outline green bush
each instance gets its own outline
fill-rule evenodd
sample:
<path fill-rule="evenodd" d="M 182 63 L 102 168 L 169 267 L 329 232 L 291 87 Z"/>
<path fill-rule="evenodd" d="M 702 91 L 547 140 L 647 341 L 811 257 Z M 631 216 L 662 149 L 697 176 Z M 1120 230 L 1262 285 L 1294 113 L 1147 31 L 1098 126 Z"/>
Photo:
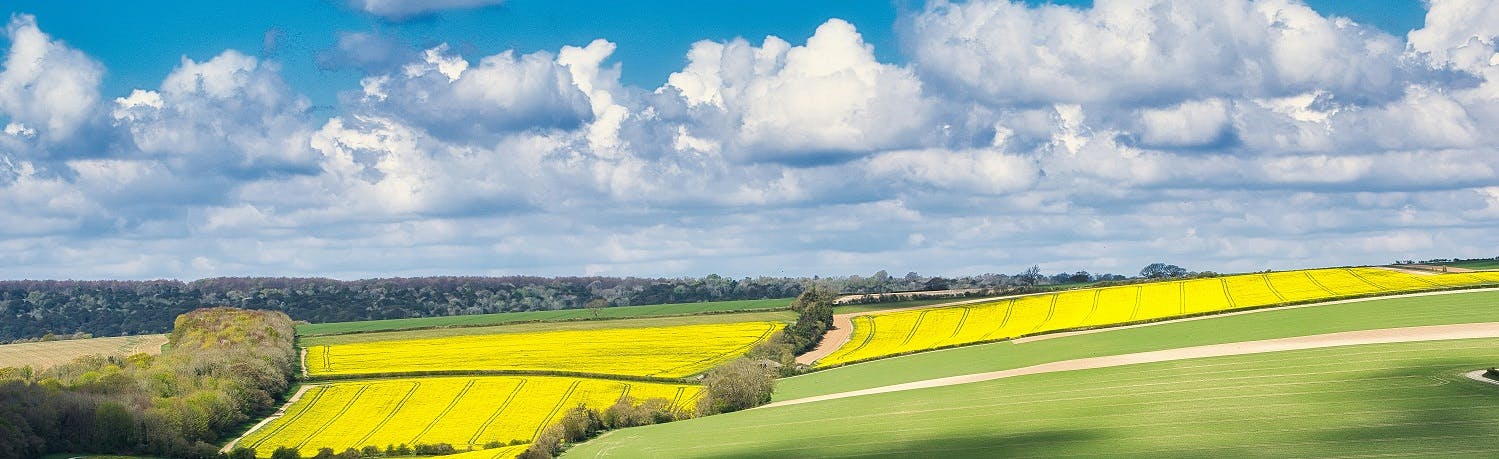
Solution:
<path fill-rule="evenodd" d="M 282 446 L 274 450 L 271 456 L 271 459 L 301 459 L 300 452 L 296 449 Z"/>
<path fill-rule="evenodd" d="M 617 429 L 669 422 L 688 417 L 686 413 L 673 408 L 670 401 L 664 398 L 652 398 L 637 403 L 637 399 L 626 395 L 619 399 L 602 413 L 601 418 L 605 429 Z"/>
<path fill-rule="evenodd" d="M 256 459 L 256 454 L 255 449 L 243 447 L 236 447 L 227 454 L 227 459 Z"/>
<path fill-rule="evenodd" d="M 710 370 L 703 379 L 704 391 L 697 404 L 697 414 L 708 415 L 744 410 L 770 402 L 774 386 L 775 372 L 759 361 L 747 358 L 741 358 Z"/>

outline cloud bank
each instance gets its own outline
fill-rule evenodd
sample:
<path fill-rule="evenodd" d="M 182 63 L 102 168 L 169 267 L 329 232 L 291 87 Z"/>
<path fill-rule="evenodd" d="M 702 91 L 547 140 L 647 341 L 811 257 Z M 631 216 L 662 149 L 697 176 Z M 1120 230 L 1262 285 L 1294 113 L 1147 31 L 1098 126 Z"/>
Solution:
<path fill-rule="evenodd" d="M 858 26 L 832 17 L 809 36 L 700 41 L 684 52 L 684 66 L 654 89 L 623 85 L 608 37 L 551 50 L 467 56 L 444 43 L 406 54 L 377 36 L 346 34 L 324 64 L 361 69 L 366 75 L 331 115 L 316 116 L 273 62 L 228 49 L 203 61 L 186 57 L 158 86 L 120 95 L 99 94 L 108 69 L 23 15 L 10 19 L 0 95 L 0 278 L 175 277 L 258 274 L 350 277 L 435 274 L 779 275 L 913 270 L 929 273 L 1013 272 L 1037 262 L 1045 269 L 1129 273 L 1154 260 L 1219 271 L 1372 263 L 1437 256 L 1496 256 L 1499 198 L 1499 99 L 1499 8 L 1480 0 L 1433 0 L 1424 27 L 1401 38 L 1285 0 L 1185 3 L 1099 0 L 1089 9 L 995 1 L 933 2 L 898 22 L 906 64 L 880 62 Z M 355 5 L 390 19 L 491 2 L 370 2 Z"/>

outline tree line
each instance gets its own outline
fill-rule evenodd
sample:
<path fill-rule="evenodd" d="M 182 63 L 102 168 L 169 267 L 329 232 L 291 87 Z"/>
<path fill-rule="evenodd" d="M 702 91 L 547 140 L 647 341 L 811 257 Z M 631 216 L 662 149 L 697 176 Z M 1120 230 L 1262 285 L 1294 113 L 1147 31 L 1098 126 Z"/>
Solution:
<path fill-rule="evenodd" d="M 228 308 L 210 308 L 191 312 L 177 317 L 166 348 L 160 355 L 138 354 L 126 357 L 88 356 L 40 371 L 23 368 L 0 368 L 0 459 L 39 457 L 51 453 L 143 454 L 166 457 L 218 457 L 217 445 L 248 421 L 270 413 L 288 388 L 297 368 L 293 322 L 286 314 L 272 311 L 251 311 Z"/>
<path fill-rule="evenodd" d="M 1090 274 L 1084 271 L 1044 276 L 1036 268 L 1016 275 L 994 274 L 954 277 L 924 276 L 913 272 L 897 277 L 881 271 L 869 276 L 817 277 L 761 277 L 736 279 L 713 275 L 696 278 L 543 277 L 446 277 L 394 278 L 347 281 L 319 278 L 274 278 L 252 277 L 215 278 L 186 282 L 170 280 L 138 281 L 0 281 L 0 342 L 63 335 L 123 336 L 166 332 L 177 315 L 203 307 L 224 306 L 285 312 L 296 320 L 318 323 L 582 308 L 592 302 L 594 307 L 796 297 L 810 285 L 819 284 L 841 293 L 879 293 L 927 290 L 991 288 L 1109 280 L 1123 276 Z"/>

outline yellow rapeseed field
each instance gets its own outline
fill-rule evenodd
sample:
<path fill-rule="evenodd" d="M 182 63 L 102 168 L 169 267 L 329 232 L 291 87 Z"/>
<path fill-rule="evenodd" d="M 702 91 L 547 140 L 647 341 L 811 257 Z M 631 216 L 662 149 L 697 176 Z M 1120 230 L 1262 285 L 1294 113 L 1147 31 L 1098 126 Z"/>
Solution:
<path fill-rule="evenodd" d="M 459 371 L 549 371 L 676 378 L 694 375 L 739 356 L 785 325 L 777 322 L 747 322 L 740 323 L 571 331 L 476 335 L 314 346 L 308 349 L 306 366 L 310 375 L 359 375 Z"/>
<path fill-rule="evenodd" d="M 1499 283 L 1499 272 L 1422 275 L 1375 268 L 1334 268 L 1268 273 L 1259 273 L 1076 290 L 1019 297 L 969 305 L 897 312 L 855 317 L 853 337 L 842 348 L 817 362 L 817 366 L 829 366 L 909 352 L 1016 337 L 1059 330 L 1094 327 L 1245 308 L 1377 294 L 1394 293 Z"/>
<path fill-rule="evenodd" d="M 325 447 L 341 452 L 348 448 L 375 446 L 449 443 L 459 450 L 480 449 L 492 440 L 507 444 L 513 440 L 532 441 L 539 432 L 567 410 L 580 404 L 602 410 L 626 394 L 639 400 L 664 397 L 679 407 L 690 407 L 701 390 L 700 386 L 557 377 L 480 376 L 472 377 L 432 377 L 339 382 L 321 385 L 308 391 L 280 417 L 243 438 L 236 446 L 255 448 L 262 457 L 281 446 L 297 448 L 305 458 Z M 491 451 L 490 458 L 506 451 Z"/>

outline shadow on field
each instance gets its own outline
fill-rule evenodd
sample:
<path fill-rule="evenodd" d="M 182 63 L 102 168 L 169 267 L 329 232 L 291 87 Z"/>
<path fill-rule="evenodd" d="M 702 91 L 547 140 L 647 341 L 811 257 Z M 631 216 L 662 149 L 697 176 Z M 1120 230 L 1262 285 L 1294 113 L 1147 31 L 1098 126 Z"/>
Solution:
<path fill-rule="evenodd" d="M 1383 370 L 1372 374 L 1376 377 L 1419 377 L 1428 379 L 1430 386 L 1417 388 L 1392 388 L 1388 391 L 1373 394 L 1351 410 L 1383 412 L 1377 420 L 1364 422 L 1375 426 L 1353 426 L 1323 430 L 1315 433 L 1313 439 L 1346 444 L 1346 451 L 1387 452 L 1393 450 L 1409 451 L 1416 450 L 1453 451 L 1494 449 L 1493 439 L 1499 436 L 1499 411 L 1493 407 L 1499 403 L 1499 387 L 1467 379 L 1461 373 L 1473 370 L 1470 363 L 1434 359 L 1422 362 L 1425 368 Z"/>
<path fill-rule="evenodd" d="M 877 434 L 869 437 L 869 443 L 841 446 L 827 445 L 819 446 L 809 440 L 788 439 L 781 442 L 765 444 L 760 451 L 728 453 L 714 452 L 713 457 L 726 458 L 811 457 L 931 457 L 952 458 L 975 457 L 1010 457 L 1053 456 L 1067 451 L 1070 447 L 1096 448 L 1096 445 L 1083 445 L 1105 438 L 1101 434 L 1083 430 L 1068 430 L 1001 434 L 997 432 L 972 433 L 953 432 L 948 437 L 905 440 L 882 440 Z"/>

